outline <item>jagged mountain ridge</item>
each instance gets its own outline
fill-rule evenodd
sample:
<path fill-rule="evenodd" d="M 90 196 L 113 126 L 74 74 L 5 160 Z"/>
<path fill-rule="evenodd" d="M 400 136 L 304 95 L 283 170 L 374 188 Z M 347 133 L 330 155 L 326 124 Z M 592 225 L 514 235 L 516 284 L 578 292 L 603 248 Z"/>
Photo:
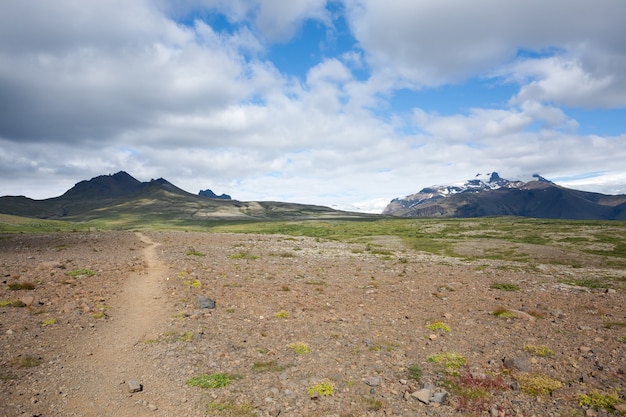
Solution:
<path fill-rule="evenodd" d="M 314 205 L 266 201 L 260 202 L 245 202 L 222 198 L 210 198 L 190 193 L 161 178 L 142 183 L 124 171 L 111 175 L 103 175 L 79 182 L 61 196 L 37 201 L 24 196 L 8 196 L 0 197 L 0 213 L 43 219 L 81 221 L 87 221 L 97 219 L 126 219 L 132 218 L 139 222 L 153 220 L 160 221 L 247 220 L 281 219 L 336 218 L 364 217 L 359 213 L 351 213 Z"/>
<path fill-rule="evenodd" d="M 496 216 L 519 216 L 541 218 L 595 220 L 626 220 L 626 195 L 613 196 L 570 189 L 558 185 L 535 173 L 529 180 L 508 180 L 500 177 L 497 172 L 480 175 L 462 184 L 433 186 L 425 188 L 419 192 L 402 198 L 393 199 L 384 210 L 382 214 L 403 217 L 473 217 Z"/>
<path fill-rule="evenodd" d="M 233 198 L 229 195 L 224 193 L 220 195 L 215 194 L 212 190 L 208 189 L 204 190 L 200 190 L 198 194 L 200 196 L 209 198 L 224 199 L 229 200 Z"/>

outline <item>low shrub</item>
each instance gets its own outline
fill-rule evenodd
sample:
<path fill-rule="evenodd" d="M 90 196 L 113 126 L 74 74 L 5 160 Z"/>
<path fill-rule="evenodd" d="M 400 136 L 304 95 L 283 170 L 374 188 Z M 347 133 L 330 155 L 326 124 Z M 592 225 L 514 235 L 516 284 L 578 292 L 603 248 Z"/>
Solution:
<path fill-rule="evenodd" d="M 444 332 L 449 332 L 452 330 L 451 329 L 448 325 L 441 321 L 437 321 L 432 323 L 431 323 L 427 326 L 429 330 L 434 331 L 438 330 L 442 330 Z"/>
<path fill-rule="evenodd" d="M 521 391 L 527 394 L 535 396 L 542 395 L 548 395 L 553 391 L 561 387 L 563 383 L 546 375 L 538 374 L 521 373 L 514 376 L 519 383 Z"/>
<path fill-rule="evenodd" d="M 312 397 L 321 396 L 321 397 L 326 396 L 332 396 L 334 393 L 334 387 L 332 383 L 328 381 L 324 381 L 311 386 L 307 391 L 308 395 Z"/>
<path fill-rule="evenodd" d="M 307 343 L 301 342 L 295 342 L 290 344 L 287 346 L 297 354 L 303 354 L 308 353 L 310 352 L 310 348 Z"/>
<path fill-rule="evenodd" d="M 216 373 L 212 374 L 208 374 L 196 376 L 191 378 L 186 381 L 186 384 L 190 386 L 204 388 L 206 389 L 221 388 L 228 386 L 233 381 L 233 377 L 223 373 Z"/>
<path fill-rule="evenodd" d="M 511 283 L 499 282 L 495 282 L 490 285 L 491 290 L 492 289 L 496 289 L 504 291 L 517 291 L 521 288 L 520 287 L 516 285 Z"/>

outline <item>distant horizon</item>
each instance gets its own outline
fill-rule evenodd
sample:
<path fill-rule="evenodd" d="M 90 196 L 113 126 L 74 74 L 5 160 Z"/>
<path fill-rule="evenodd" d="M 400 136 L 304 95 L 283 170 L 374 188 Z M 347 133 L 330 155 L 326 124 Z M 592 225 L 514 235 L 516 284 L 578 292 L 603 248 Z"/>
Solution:
<path fill-rule="evenodd" d="M 142 183 L 149 183 L 153 181 L 164 180 L 190 194 L 197 195 L 202 191 L 210 190 L 217 195 L 226 194 L 230 196 L 232 200 L 245 202 L 258 201 L 273 201 L 287 203 L 306 204 L 323 206 L 339 210 L 351 211 L 372 214 L 381 214 L 384 208 L 379 211 L 363 211 L 356 208 L 342 207 L 311 202 L 304 203 L 300 201 L 293 201 L 264 199 L 250 200 L 237 198 L 227 191 L 221 191 L 217 192 L 210 187 L 202 188 L 195 192 L 185 189 L 174 182 L 166 178 L 161 176 L 144 180 L 139 179 L 127 170 L 123 169 L 114 173 L 100 174 L 90 178 L 77 181 L 70 187 L 60 194 L 48 197 L 36 198 L 26 195 L 4 195 L 0 197 L 23 197 L 30 198 L 34 200 L 45 200 L 59 197 L 72 188 L 82 182 L 89 181 L 99 177 L 112 177 L 121 173 L 125 173 L 138 181 Z M 461 180 L 448 183 L 434 183 L 414 191 L 407 194 L 396 196 L 389 200 L 388 204 L 394 199 L 400 199 L 419 192 L 424 188 L 442 186 L 448 185 L 453 186 L 458 186 L 464 184 L 480 175 L 490 175 L 495 172 L 503 179 L 511 181 L 519 181 L 528 182 L 533 180 L 537 175 L 557 185 L 562 185 L 542 176 L 541 174 L 535 173 L 531 175 L 516 177 L 506 177 L 495 171 L 491 171 L 484 174 L 478 173 L 473 177 L 462 181 Z M 585 191 L 570 187 L 566 187 L 574 190 Z M 609 195 L 626 195 L 623 193 L 619 194 L 606 194 Z"/>
<path fill-rule="evenodd" d="M 82 178 L 92 178 L 104 172 L 132 171 L 137 178 L 165 178 L 186 190 L 211 188 L 216 194 L 235 194 L 240 201 L 284 201 L 379 213 L 391 200 L 432 185 L 469 179 L 478 172 L 497 171 L 506 179 L 537 173 L 564 187 L 612 195 L 626 194 L 626 46 L 623 25 L 626 2 L 619 0 L 490 1 L 382 2 L 378 0 L 208 1 L 173 0 L 128 2 L 23 0 L 2 5 L 0 28 L 0 195 L 23 195 L 42 200 L 60 195 Z"/>

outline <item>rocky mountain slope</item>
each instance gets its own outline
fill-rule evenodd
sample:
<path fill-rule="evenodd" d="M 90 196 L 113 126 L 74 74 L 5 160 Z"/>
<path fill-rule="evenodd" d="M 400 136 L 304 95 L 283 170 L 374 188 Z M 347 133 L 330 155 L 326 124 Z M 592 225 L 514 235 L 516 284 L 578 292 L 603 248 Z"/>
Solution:
<path fill-rule="evenodd" d="M 0 197 L 0 213 L 44 219 L 86 221 L 97 219 L 118 220 L 127 223 L 131 219 L 138 221 L 165 221 L 242 220 L 329 218 L 361 217 L 361 214 L 344 212 L 321 206 L 279 202 L 244 202 L 222 198 L 209 198 L 187 192 L 161 178 L 147 182 L 141 182 L 122 171 L 112 175 L 103 175 L 78 183 L 61 196 L 42 200 L 34 200 L 24 196 L 10 196 Z"/>
<path fill-rule="evenodd" d="M 415 194 L 392 200 L 382 214 L 404 217 L 472 217 L 495 216 L 519 216 L 541 218 L 594 220 L 626 220 L 626 195 L 607 195 L 570 189 L 558 185 L 536 174 L 530 180 L 508 180 L 500 177 L 496 172 L 478 176 L 460 185 L 447 185 L 427 187 Z"/>

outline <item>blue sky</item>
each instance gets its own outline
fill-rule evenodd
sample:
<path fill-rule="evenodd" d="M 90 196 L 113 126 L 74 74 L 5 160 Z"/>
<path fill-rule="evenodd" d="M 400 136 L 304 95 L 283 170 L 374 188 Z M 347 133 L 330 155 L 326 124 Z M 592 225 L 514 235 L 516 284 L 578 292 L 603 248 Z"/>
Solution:
<path fill-rule="evenodd" d="M 193 193 L 206 188 L 244 200 L 275 200 L 317 204 L 379 213 L 392 198 L 412 194 L 429 185 L 464 181 L 480 173 L 496 171 L 504 178 L 527 177 L 535 172 L 568 187 L 608 193 L 626 193 L 626 38 L 621 17 L 626 15 L 626 3 L 620 0 L 495 1 L 347 0 L 233 0 L 41 1 L 25 0 L 3 5 L 0 28 L 0 195 L 24 195 L 40 199 L 59 195 L 83 179 L 124 170 L 140 180 L 162 177 Z"/>

